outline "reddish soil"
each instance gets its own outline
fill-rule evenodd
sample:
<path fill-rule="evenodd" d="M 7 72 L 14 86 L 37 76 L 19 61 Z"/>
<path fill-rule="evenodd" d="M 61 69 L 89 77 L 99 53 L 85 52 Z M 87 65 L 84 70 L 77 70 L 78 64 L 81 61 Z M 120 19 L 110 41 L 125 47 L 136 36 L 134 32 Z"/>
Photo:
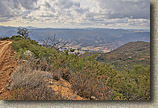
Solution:
<path fill-rule="evenodd" d="M 11 74 L 14 70 L 17 65 L 17 61 L 16 61 L 14 56 L 15 54 L 13 50 L 11 49 L 11 45 L 9 45 L 13 42 L 11 41 L 0 41 L 0 100 L 8 100 L 10 95 L 8 89 L 7 91 L 7 87 L 9 83 L 9 79 Z"/>
<path fill-rule="evenodd" d="M 70 83 L 66 81 L 61 78 L 59 79 L 61 80 L 57 81 L 50 79 L 46 80 L 50 82 L 48 83 L 51 84 L 47 87 L 51 87 L 53 91 L 55 91 L 56 94 L 59 94 L 66 98 L 66 99 L 71 100 L 88 100 L 88 99 L 81 97 L 78 95 L 76 94 L 78 93 L 74 93 L 72 89 L 70 88 L 72 88 Z"/>
<path fill-rule="evenodd" d="M 8 84 L 9 86 L 10 81 L 9 81 L 11 73 L 12 73 L 17 66 L 18 65 L 16 60 L 15 59 L 15 54 L 13 50 L 11 49 L 11 45 L 12 41 L 0 41 L 0 100 L 9 100 L 10 94 L 9 90 L 7 88 Z M 86 99 L 81 97 L 76 94 L 78 93 L 73 93 L 73 90 L 71 88 L 71 84 L 68 82 L 62 79 L 61 79 L 58 81 L 48 79 L 49 83 L 50 84 L 49 87 L 51 87 L 57 94 L 61 94 L 61 95 L 69 100 L 88 100 Z"/>

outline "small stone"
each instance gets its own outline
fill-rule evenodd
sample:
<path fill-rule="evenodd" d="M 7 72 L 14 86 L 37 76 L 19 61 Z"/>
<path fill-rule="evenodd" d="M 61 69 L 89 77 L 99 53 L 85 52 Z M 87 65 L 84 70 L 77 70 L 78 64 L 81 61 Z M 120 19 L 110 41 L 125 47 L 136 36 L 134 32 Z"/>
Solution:
<path fill-rule="evenodd" d="M 93 100 L 97 100 L 95 96 L 91 96 L 92 101 Z"/>

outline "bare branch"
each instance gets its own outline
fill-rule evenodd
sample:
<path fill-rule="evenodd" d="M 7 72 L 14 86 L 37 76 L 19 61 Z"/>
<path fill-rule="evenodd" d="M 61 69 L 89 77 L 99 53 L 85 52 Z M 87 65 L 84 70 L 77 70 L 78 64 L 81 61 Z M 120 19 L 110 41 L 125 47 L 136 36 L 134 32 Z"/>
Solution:
<path fill-rule="evenodd" d="M 50 47 L 54 48 L 58 50 L 66 46 L 69 42 L 67 42 L 63 40 L 58 40 L 56 37 L 56 33 L 53 37 L 49 36 L 44 39 L 41 40 L 43 45 L 43 46 Z"/>

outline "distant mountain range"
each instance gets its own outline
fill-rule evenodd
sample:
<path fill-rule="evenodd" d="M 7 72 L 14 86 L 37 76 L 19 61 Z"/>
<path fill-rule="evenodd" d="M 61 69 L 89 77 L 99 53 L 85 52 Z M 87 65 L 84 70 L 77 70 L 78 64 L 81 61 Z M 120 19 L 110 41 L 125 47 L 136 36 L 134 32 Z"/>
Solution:
<path fill-rule="evenodd" d="M 119 47 L 120 46 L 125 44 L 129 42 L 142 41 L 149 42 L 150 40 L 150 30 L 142 30 L 124 29 L 112 29 L 98 28 L 94 28 L 76 29 L 68 29 L 48 28 L 40 28 L 28 27 L 28 28 L 30 32 L 30 37 L 35 40 L 38 41 L 49 36 L 54 36 L 55 33 L 58 39 L 62 39 L 71 43 L 70 46 L 70 47 L 75 48 L 79 48 L 84 50 L 99 51 L 108 52 Z M 16 35 L 17 28 L 15 27 L 8 27 L 0 26 L 0 37 L 2 37 Z"/>

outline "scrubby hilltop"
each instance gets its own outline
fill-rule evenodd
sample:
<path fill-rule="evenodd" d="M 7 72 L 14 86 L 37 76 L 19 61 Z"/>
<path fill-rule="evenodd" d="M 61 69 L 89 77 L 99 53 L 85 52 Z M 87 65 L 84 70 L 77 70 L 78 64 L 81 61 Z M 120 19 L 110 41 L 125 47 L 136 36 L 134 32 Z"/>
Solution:
<path fill-rule="evenodd" d="M 97 100 L 150 100 L 150 67 L 146 66 L 141 66 L 137 65 L 131 69 L 125 70 L 116 70 L 112 65 L 100 62 L 101 61 L 96 61 L 98 54 L 96 53 L 91 53 L 87 52 L 83 55 L 73 54 L 69 54 L 67 50 L 65 52 L 61 52 L 53 47 L 40 45 L 34 40 L 29 39 L 31 38 L 26 38 L 26 39 L 21 36 L 14 36 L 8 39 L 13 40 L 12 44 L 12 48 L 16 53 L 15 59 L 16 58 L 18 62 L 18 66 L 12 74 L 9 80 L 10 83 L 7 87 L 10 93 L 10 98 L 8 99 L 15 100 L 92 100 L 90 99 Z M 132 55 L 128 55 L 128 58 L 131 59 Z M 131 49 L 129 44 L 129 47 L 126 48 Z M 145 47 L 139 46 L 138 47 L 144 48 Z M 120 47 L 119 49 L 125 49 Z M 116 50 L 112 52 L 118 52 Z M 120 53 L 117 54 L 121 55 Z"/>

